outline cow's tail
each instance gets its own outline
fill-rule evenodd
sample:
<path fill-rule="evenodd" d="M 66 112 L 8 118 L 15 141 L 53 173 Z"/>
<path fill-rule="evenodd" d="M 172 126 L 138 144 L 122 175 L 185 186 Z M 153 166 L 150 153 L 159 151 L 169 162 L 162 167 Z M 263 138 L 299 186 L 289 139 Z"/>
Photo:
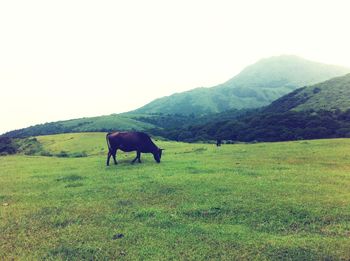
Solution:
<path fill-rule="evenodd" d="M 106 134 L 106 141 L 108 146 L 109 152 L 112 152 L 112 150 L 109 140 L 109 136 L 111 133 L 110 132 Z"/>

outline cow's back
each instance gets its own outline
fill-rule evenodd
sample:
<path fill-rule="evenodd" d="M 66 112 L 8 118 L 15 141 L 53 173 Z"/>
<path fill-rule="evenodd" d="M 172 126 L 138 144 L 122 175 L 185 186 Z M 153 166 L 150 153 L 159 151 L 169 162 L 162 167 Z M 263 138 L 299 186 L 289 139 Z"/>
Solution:
<path fill-rule="evenodd" d="M 109 140 L 112 146 L 115 146 L 120 149 L 127 152 L 137 150 L 143 152 L 153 152 L 156 146 L 155 145 L 147 134 L 142 132 L 115 132 L 109 135 Z"/>

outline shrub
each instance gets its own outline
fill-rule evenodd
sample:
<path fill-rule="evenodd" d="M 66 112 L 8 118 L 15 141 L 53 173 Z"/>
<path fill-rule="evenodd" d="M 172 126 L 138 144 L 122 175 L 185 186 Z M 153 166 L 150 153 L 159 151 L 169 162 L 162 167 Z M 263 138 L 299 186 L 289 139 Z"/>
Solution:
<path fill-rule="evenodd" d="M 55 155 L 58 157 L 68 157 L 69 156 L 67 152 L 66 151 L 62 151 L 59 153 Z"/>
<path fill-rule="evenodd" d="M 0 155 L 16 154 L 18 148 L 16 144 L 15 144 L 11 138 L 7 137 L 0 137 Z"/>
<path fill-rule="evenodd" d="M 52 157 L 53 156 L 50 152 L 44 151 L 43 151 L 39 154 L 42 156 Z"/>

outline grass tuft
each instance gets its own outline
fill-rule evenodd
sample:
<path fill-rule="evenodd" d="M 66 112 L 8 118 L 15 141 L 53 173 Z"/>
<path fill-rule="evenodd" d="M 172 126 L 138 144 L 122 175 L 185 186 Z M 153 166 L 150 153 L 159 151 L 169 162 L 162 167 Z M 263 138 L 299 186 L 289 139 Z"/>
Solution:
<path fill-rule="evenodd" d="M 70 175 L 66 176 L 63 176 L 56 179 L 56 181 L 60 181 L 59 182 L 61 181 L 64 182 L 76 181 L 84 179 L 84 177 L 77 175 Z"/>

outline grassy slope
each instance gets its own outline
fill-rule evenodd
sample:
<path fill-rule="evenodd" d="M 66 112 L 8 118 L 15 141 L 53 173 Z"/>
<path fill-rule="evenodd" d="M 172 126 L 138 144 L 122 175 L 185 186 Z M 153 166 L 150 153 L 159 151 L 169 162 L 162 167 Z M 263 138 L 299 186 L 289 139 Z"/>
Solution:
<path fill-rule="evenodd" d="M 85 134 L 77 133 L 71 133 L 69 134 L 62 134 L 42 136 L 38 136 L 37 139 L 42 145 L 44 150 L 53 154 L 61 153 L 59 152 L 64 151 L 70 153 L 76 153 L 85 152 L 90 156 L 103 154 L 107 153 L 107 149 L 105 135 L 104 133 L 83 133 Z"/>
<path fill-rule="evenodd" d="M 62 121 L 61 124 L 66 127 L 71 129 L 76 132 L 83 131 L 99 130 L 104 128 L 106 129 L 125 130 L 129 130 L 133 129 L 142 130 L 148 129 L 154 127 L 153 125 L 135 120 L 131 117 L 124 115 L 118 115 L 114 114 L 112 115 L 101 116 L 95 117 L 85 118 L 67 121 Z"/>
<path fill-rule="evenodd" d="M 350 74 L 341 77 L 337 77 L 325 82 L 320 83 L 310 87 L 304 89 L 299 95 L 306 95 L 310 97 L 306 102 L 299 105 L 293 109 L 298 111 L 311 109 L 316 110 L 332 110 L 339 109 L 344 111 L 350 108 Z"/>
<path fill-rule="evenodd" d="M 348 110 L 350 107 L 350 74 L 339 77 L 333 78 L 327 81 L 310 86 L 298 89 L 291 93 L 282 97 L 274 102 L 265 109 L 266 111 L 278 113 L 279 112 L 283 112 L 291 110 L 295 111 L 322 110 L 331 111 L 339 109 L 339 110 L 344 111 Z"/>
<path fill-rule="evenodd" d="M 143 164 L 128 164 L 135 154 L 119 154 L 119 166 L 105 167 L 104 134 L 68 134 L 55 136 L 39 137 L 45 150 L 52 152 L 65 150 L 72 153 L 84 151 L 92 156 L 81 158 L 69 158 L 17 156 L 0 157 L 0 258 L 31 259 L 89 259 L 94 257 L 98 260 L 112 258 L 130 260 L 141 259 L 158 260 L 164 259 L 185 260 L 212 259 L 224 260 L 241 259 L 302 259 L 306 260 L 325 259 L 350 259 L 350 253 L 350 139 L 304 141 L 297 142 L 245 145 L 225 145 L 219 148 L 212 145 L 156 142 L 166 149 L 161 165 L 156 164 L 150 155 L 143 155 Z M 114 234 L 124 234 L 122 238 L 113 240 Z"/>

